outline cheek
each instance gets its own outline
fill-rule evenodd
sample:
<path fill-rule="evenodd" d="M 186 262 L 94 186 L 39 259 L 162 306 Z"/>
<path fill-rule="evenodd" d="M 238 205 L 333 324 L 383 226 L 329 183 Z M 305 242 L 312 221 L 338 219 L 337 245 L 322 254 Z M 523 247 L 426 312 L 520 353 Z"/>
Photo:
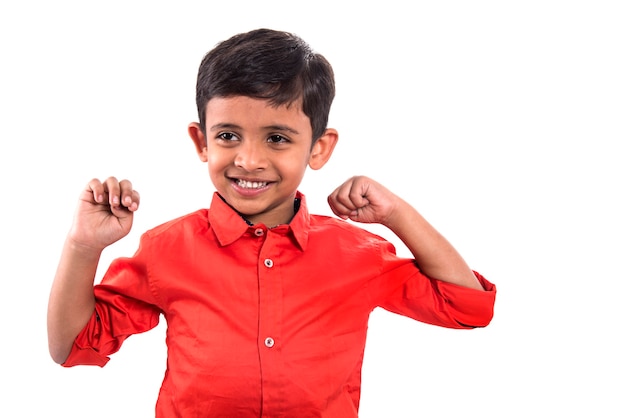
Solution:
<path fill-rule="evenodd" d="M 223 158 L 219 158 L 219 156 L 212 154 L 208 154 L 206 164 L 207 162 L 207 167 L 210 177 L 214 180 L 218 178 L 223 176 L 223 173 L 228 165 Z"/>
<path fill-rule="evenodd" d="M 291 177 L 301 179 L 304 175 L 308 166 L 308 159 L 293 158 L 282 163 L 283 172 L 288 173 Z"/>
<path fill-rule="evenodd" d="M 220 170 L 227 166 L 229 162 L 229 158 L 225 153 L 221 152 L 212 152 L 209 150 L 206 155 L 207 157 L 207 162 L 209 166 L 209 170 Z"/>

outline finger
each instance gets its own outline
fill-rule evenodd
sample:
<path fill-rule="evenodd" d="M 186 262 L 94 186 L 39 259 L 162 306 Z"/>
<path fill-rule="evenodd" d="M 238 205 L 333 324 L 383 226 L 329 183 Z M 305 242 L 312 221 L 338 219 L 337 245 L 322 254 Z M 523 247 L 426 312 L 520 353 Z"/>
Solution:
<path fill-rule="evenodd" d="M 93 198 L 94 202 L 101 203 L 105 200 L 105 189 L 103 183 L 99 179 L 95 178 L 88 183 L 85 191 L 89 193 Z"/>
<path fill-rule="evenodd" d="M 140 201 L 140 197 L 139 193 L 135 190 L 133 190 L 131 198 L 131 202 L 128 208 L 131 211 L 136 211 L 139 207 Z"/>
<path fill-rule="evenodd" d="M 370 204 L 370 202 L 367 197 L 369 189 L 369 183 L 367 178 L 361 176 L 354 178 L 350 188 L 348 198 L 356 210 L 357 209 L 362 208 Z"/>
<path fill-rule="evenodd" d="M 120 206 L 121 198 L 121 189 L 119 181 L 114 177 L 110 177 L 105 180 L 104 185 L 105 192 L 108 196 L 108 202 L 111 207 L 116 207 Z"/>
<path fill-rule="evenodd" d="M 139 203 L 139 193 L 133 189 L 131 182 L 127 180 L 123 180 L 119 182 L 120 188 L 120 203 L 125 207 L 132 211 L 137 210 Z"/>
<path fill-rule="evenodd" d="M 332 194 L 328 196 L 327 201 L 329 206 L 334 214 L 343 219 L 347 218 L 346 212 L 346 208 L 341 205 L 337 202 L 336 197 L 334 194 Z"/>
<path fill-rule="evenodd" d="M 364 186 L 363 177 L 356 176 L 346 182 L 343 186 L 338 189 L 336 198 L 341 204 L 352 211 L 354 211 L 369 204 L 369 201 L 365 198 L 366 192 Z"/>
<path fill-rule="evenodd" d="M 355 211 L 355 208 L 347 197 L 349 195 L 345 192 L 345 188 L 342 186 L 329 195 L 327 200 L 330 207 L 334 214 L 341 218 L 345 219 L 352 215 Z"/>
<path fill-rule="evenodd" d="M 352 187 L 352 179 L 350 179 L 337 188 L 331 195 L 335 204 L 341 206 L 345 208 L 353 208 L 353 204 L 350 198 L 350 191 Z"/>

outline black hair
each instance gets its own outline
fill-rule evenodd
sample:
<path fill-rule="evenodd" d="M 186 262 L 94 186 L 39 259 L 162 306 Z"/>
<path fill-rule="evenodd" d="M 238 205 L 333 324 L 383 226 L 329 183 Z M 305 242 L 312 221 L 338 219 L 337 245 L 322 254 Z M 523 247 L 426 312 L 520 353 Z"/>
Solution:
<path fill-rule="evenodd" d="M 323 56 L 313 51 L 308 44 L 299 37 L 291 33 L 267 29 L 257 29 L 245 33 L 241 33 L 219 43 L 205 55 L 199 67 L 196 90 L 196 100 L 201 130 L 206 133 L 206 106 L 209 100 L 215 97 L 248 96 L 254 98 L 266 99 L 275 106 L 288 105 L 301 101 L 302 110 L 310 119 L 313 135 L 313 142 L 324 134 L 327 126 L 330 109 L 335 93 L 334 75 L 331 65 Z"/>

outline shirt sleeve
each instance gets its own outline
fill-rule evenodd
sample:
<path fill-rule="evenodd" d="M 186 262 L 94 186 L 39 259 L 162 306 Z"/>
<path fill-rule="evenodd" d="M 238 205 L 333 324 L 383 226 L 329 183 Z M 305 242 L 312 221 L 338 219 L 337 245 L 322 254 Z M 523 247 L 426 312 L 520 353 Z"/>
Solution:
<path fill-rule="evenodd" d="M 385 266 L 379 289 L 381 293 L 382 299 L 379 306 L 389 311 L 429 324 L 451 328 L 474 328 L 487 326 L 493 317 L 496 293 L 496 286 L 477 272 L 473 272 L 485 290 L 477 290 L 430 278 L 423 274 L 418 268 L 413 260 L 397 258 L 392 252 L 382 255 Z"/>
<path fill-rule="evenodd" d="M 148 254 L 140 248 L 133 258 L 122 258 L 114 260 L 102 279 L 101 283 L 94 287 L 96 305 L 94 313 L 85 327 L 79 334 L 75 340 L 71 351 L 63 366 L 68 367 L 79 365 L 96 365 L 102 367 L 109 361 L 109 356 L 119 350 L 124 340 L 131 335 L 144 332 L 153 328 L 158 324 L 161 311 L 151 290 L 147 270 L 146 259 Z"/>

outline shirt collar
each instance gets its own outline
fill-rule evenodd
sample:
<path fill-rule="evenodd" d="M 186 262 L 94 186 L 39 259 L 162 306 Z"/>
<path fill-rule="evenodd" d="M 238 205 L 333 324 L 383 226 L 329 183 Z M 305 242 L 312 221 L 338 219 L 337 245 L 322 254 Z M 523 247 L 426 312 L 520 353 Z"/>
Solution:
<path fill-rule="evenodd" d="M 211 203 L 209 214 L 209 222 L 220 244 L 224 246 L 231 244 L 238 239 L 249 230 L 258 228 L 261 224 L 249 226 L 245 219 L 222 199 L 218 193 L 214 191 Z M 310 226 L 310 215 L 307 208 L 305 196 L 298 191 L 295 198 L 299 200 L 299 207 L 291 221 L 287 226 L 283 225 L 278 226 L 277 228 L 288 228 L 288 235 L 293 237 L 296 244 L 303 252 L 306 248 Z"/>

